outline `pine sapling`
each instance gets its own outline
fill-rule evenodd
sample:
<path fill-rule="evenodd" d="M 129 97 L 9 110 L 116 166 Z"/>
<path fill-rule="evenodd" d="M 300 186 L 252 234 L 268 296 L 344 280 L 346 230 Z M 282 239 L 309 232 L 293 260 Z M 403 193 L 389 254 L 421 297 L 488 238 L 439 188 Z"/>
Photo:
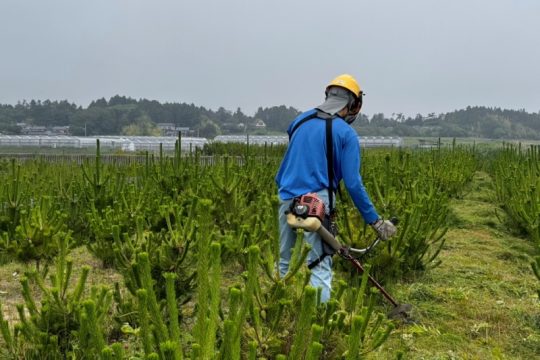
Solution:
<path fill-rule="evenodd" d="M 358 360 L 361 358 L 362 342 L 360 334 L 363 324 L 366 320 L 362 316 L 354 315 L 352 321 L 351 331 L 348 338 L 349 339 L 348 344 L 348 349 L 346 357 L 347 360 Z"/>
<path fill-rule="evenodd" d="M 149 356 L 153 349 L 152 345 L 151 332 L 149 318 L 147 308 L 147 291 L 144 289 L 139 289 L 137 292 L 139 316 L 140 336 L 142 340 L 143 345 L 143 349 L 146 356 Z"/>
<path fill-rule="evenodd" d="M 304 296 L 302 300 L 300 312 L 295 328 L 295 336 L 289 356 L 290 359 L 301 359 L 304 355 L 307 347 L 311 342 L 309 334 L 313 319 L 313 315 L 315 310 L 317 289 L 307 285 L 304 292 Z"/>
<path fill-rule="evenodd" d="M 166 283 L 166 287 L 167 307 L 169 315 L 169 331 L 171 336 L 172 342 L 175 346 L 174 352 L 176 353 L 175 358 L 182 359 L 182 351 L 181 344 L 180 329 L 178 321 L 178 305 L 176 299 L 176 295 L 174 287 L 176 277 L 176 274 L 172 273 L 165 273 L 164 276 Z"/>

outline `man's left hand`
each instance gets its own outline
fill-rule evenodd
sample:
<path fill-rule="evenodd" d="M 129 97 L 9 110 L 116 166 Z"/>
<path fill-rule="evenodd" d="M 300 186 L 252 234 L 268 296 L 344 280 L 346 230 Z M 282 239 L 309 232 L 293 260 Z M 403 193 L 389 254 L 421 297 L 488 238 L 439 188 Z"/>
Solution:
<path fill-rule="evenodd" d="M 381 240 L 387 240 L 395 234 L 397 230 L 396 226 L 389 220 L 386 220 L 380 219 L 375 222 L 371 224 L 371 225 L 378 235 Z"/>

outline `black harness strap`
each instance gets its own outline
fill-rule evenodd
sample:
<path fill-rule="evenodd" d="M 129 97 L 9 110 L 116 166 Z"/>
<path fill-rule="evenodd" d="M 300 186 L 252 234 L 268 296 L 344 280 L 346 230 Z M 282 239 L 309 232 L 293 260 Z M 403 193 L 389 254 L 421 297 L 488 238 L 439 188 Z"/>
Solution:
<path fill-rule="evenodd" d="M 332 122 L 333 118 L 326 118 L 326 147 L 327 167 L 329 186 L 328 184 L 329 201 L 330 215 L 333 215 L 334 209 L 333 203 L 334 187 L 334 172 L 333 155 Z"/>
<path fill-rule="evenodd" d="M 331 255 L 323 251 L 323 254 L 316 259 L 312 262 L 308 264 L 308 269 L 310 270 L 314 268 L 320 264 L 326 257 Z"/>
<path fill-rule="evenodd" d="M 294 126 L 291 130 L 290 134 L 289 135 L 289 142 L 291 139 L 293 134 L 301 125 L 307 121 L 311 120 L 315 118 L 318 118 L 319 114 L 319 112 L 314 112 L 314 113 L 309 115 L 302 119 L 296 124 Z"/>

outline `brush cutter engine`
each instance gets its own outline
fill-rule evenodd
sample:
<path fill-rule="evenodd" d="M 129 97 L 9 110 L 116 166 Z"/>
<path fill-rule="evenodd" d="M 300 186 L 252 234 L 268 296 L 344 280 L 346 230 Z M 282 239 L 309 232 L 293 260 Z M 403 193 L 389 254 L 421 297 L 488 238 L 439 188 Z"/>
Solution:
<path fill-rule="evenodd" d="M 293 201 L 291 208 L 291 213 L 298 217 L 305 219 L 308 217 L 314 217 L 318 218 L 323 223 L 325 219 L 325 206 L 323 202 L 317 195 L 313 193 L 308 193 L 310 194 L 303 195 Z"/>
<path fill-rule="evenodd" d="M 327 224 L 331 224 L 330 218 L 326 215 L 324 202 L 318 197 L 316 193 L 308 193 L 294 199 L 287 214 L 287 222 L 290 227 L 294 229 L 302 229 L 309 232 L 316 232 L 322 237 L 324 250 L 325 254 L 332 255 L 336 252 L 341 252 L 346 250 L 335 237 L 335 233 L 327 228 Z M 331 229 L 334 227 L 330 225 L 329 228 Z"/>

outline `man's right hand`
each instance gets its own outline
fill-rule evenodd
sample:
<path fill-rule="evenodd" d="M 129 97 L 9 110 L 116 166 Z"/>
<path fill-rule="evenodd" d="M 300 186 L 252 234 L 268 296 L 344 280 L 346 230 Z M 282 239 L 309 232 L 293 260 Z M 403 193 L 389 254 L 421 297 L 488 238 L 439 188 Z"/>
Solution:
<path fill-rule="evenodd" d="M 378 235 L 381 240 L 387 240 L 395 234 L 397 230 L 396 226 L 389 220 L 378 219 L 378 220 L 371 224 L 372 228 L 376 231 Z"/>

